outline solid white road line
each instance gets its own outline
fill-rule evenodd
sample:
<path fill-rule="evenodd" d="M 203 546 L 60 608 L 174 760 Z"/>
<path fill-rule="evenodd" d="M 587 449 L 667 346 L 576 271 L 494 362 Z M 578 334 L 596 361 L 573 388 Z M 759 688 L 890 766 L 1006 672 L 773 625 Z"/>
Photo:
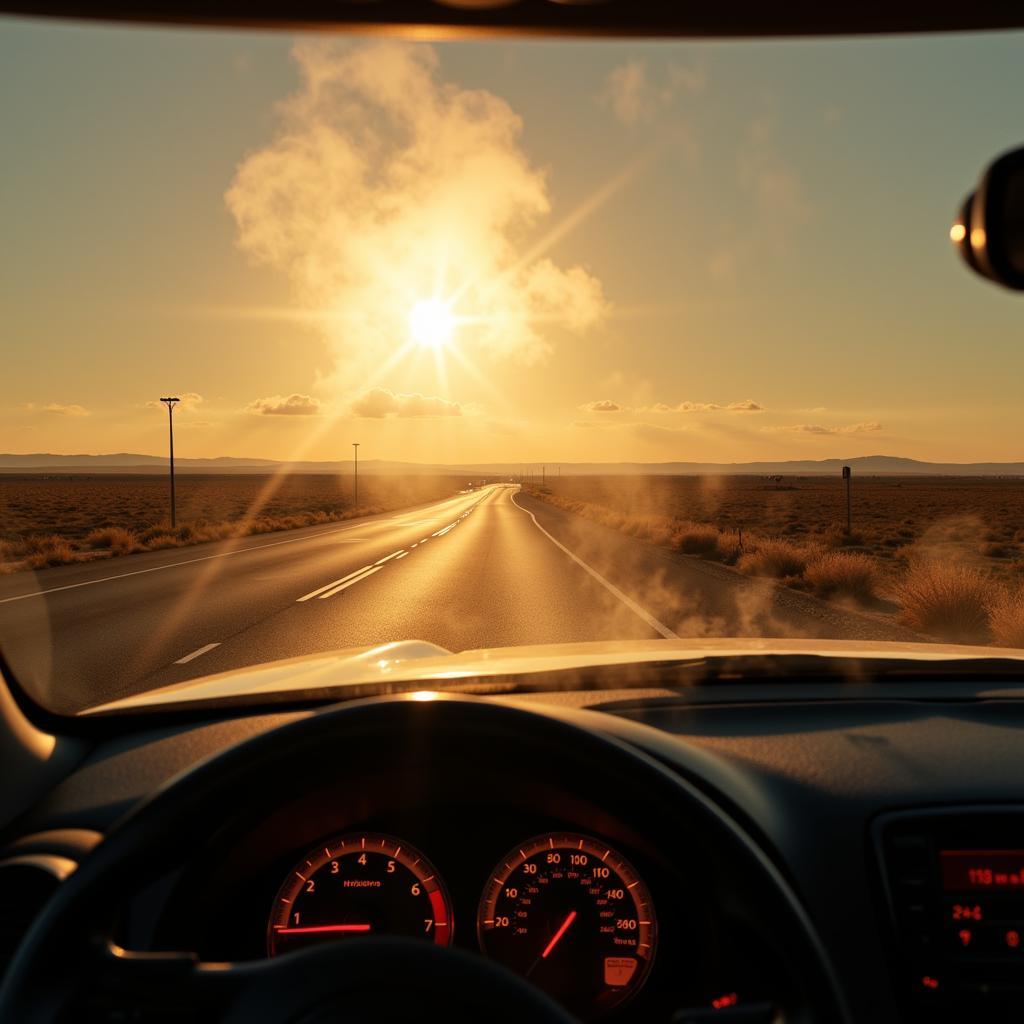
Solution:
<path fill-rule="evenodd" d="M 514 492 L 511 497 L 513 504 L 530 516 L 534 524 L 551 542 L 568 556 L 653 629 L 666 639 L 681 639 L 678 635 L 658 620 L 560 542 L 541 526 L 533 512 L 518 503 Z"/>
<path fill-rule="evenodd" d="M 396 560 L 399 560 L 407 556 L 409 552 L 407 551 L 403 551 L 396 556 Z"/>
<path fill-rule="evenodd" d="M 403 553 L 403 549 L 400 549 L 378 560 L 373 564 L 378 565 L 382 565 L 388 561 L 392 559 L 397 557 Z"/>
<path fill-rule="evenodd" d="M 376 573 L 382 570 L 383 566 L 373 566 L 366 571 L 350 579 L 338 586 L 319 595 L 319 600 L 329 598 Z"/>
<path fill-rule="evenodd" d="M 183 665 L 188 663 L 219 646 L 221 644 L 219 643 L 210 643 L 177 660 L 175 664 Z"/>
<path fill-rule="evenodd" d="M 310 535 L 237 548 L 229 551 L 188 559 L 92 580 L 50 588 L 0 599 L 0 604 L 13 602 L 78 588 L 173 568 L 288 544 L 316 540 L 323 537 L 375 525 L 382 525 L 383 519 L 368 523 L 364 522 L 335 529 L 326 530 Z M 473 507 L 483 499 L 477 499 Z"/>
<path fill-rule="evenodd" d="M 339 579 L 332 581 L 297 599 L 297 603 L 301 603 L 309 600 L 336 586 L 361 574 L 372 567 L 369 564 Z"/>

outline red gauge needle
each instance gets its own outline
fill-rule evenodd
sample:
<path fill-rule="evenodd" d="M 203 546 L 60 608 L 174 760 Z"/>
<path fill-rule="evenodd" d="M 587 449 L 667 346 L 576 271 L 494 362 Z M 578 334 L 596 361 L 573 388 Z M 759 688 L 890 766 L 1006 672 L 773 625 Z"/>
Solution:
<path fill-rule="evenodd" d="M 370 924 L 336 924 L 332 925 L 326 925 L 302 927 L 294 927 L 276 926 L 275 930 L 277 934 L 291 935 L 300 934 L 333 933 L 362 932 L 368 932 L 372 929 Z"/>
<path fill-rule="evenodd" d="M 547 958 L 569 928 L 577 916 L 577 912 L 572 910 L 552 937 L 541 955 L 542 959 Z"/>

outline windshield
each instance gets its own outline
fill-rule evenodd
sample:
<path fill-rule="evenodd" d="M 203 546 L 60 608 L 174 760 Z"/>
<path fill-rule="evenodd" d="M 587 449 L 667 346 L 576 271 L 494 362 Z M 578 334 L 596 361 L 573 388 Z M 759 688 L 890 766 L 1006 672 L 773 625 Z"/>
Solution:
<path fill-rule="evenodd" d="M 1020 140 L 1024 65 L 1019 34 L 757 42 L 405 41 L 375 38 L 92 26 L 8 19 L 0 26 L 4 370 L 0 377 L 0 643 L 9 668 L 36 701 L 64 713 L 217 672 L 315 653 L 415 640 L 449 651 L 590 642 L 750 638 L 1024 645 L 1024 465 L 1020 443 L 1020 303 L 964 272 L 947 240 L 950 221 L 983 165 Z"/>

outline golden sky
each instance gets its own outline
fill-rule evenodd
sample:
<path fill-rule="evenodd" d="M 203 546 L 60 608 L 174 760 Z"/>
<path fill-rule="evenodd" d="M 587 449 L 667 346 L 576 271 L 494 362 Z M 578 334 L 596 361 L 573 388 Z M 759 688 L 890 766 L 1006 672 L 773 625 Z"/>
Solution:
<path fill-rule="evenodd" d="M 946 240 L 951 215 L 985 163 L 1020 139 L 1015 100 L 1024 85 L 1019 36 L 793 43 L 401 43 L 390 41 L 49 25 L 8 19 L 0 36 L 5 242 L 0 288 L 6 367 L 0 383 L 0 449 L 12 452 L 163 452 L 167 425 L 159 396 L 183 396 L 176 418 L 179 455 L 342 459 L 359 440 L 363 457 L 423 461 L 736 461 L 888 454 L 943 461 L 1020 460 L 1021 304 L 961 269 Z"/>

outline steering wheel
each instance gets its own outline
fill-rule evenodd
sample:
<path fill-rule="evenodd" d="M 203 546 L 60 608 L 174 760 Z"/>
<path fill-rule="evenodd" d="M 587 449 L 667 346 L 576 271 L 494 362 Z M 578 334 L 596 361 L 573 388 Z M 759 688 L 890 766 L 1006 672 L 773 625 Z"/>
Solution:
<path fill-rule="evenodd" d="M 740 864 L 746 879 L 764 894 L 770 908 L 774 940 L 798 969 L 799 997 L 787 1010 L 786 1021 L 843 1021 L 849 1019 L 815 930 L 786 881 L 753 841 L 702 792 L 637 749 L 564 718 L 493 701 L 442 696 L 425 702 L 406 696 L 352 702 L 310 714 L 227 749 L 178 775 L 121 819 L 47 904 L 21 945 L 0 988 L 0 1020 L 22 1024 L 111 1021 L 151 1024 L 183 1020 L 232 1024 L 324 1024 L 421 1019 L 566 1024 L 571 1018 L 556 1003 L 517 975 L 477 954 L 408 939 L 377 938 L 326 944 L 271 959 L 236 963 L 204 963 L 193 953 L 135 952 L 118 948 L 114 938 L 119 904 L 123 897 L 182 865 L 234 814 L 287 797 L 302 781 L 328 774 L 357 777 L 375 758 L 401 751 L 411 770 L 429 773 L 434 756 L 457 749 L 472 772 L 477 751 L 527 752 L 552 772 L 571 771 L 593 780 L 598 792 L 628 791 L 660 835 L 699 829 Z M 583 712 L 581 719 L 600 725 L 601 715 Z"/>

